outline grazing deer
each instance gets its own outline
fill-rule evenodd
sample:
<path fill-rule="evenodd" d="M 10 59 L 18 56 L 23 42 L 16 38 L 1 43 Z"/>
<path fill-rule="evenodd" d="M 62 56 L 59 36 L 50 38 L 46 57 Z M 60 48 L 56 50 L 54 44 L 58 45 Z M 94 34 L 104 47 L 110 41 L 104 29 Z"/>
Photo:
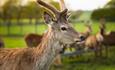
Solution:
<path fill-rule="evenodd" d="M 72 43 L 81 41 L 80 34 L 81 33 L 76 32 L 70 24 L 68 23 L 67 18 L 67 9 L 63 10 L 64 11 L 59 11 L 50 5 L 40 0 L 37 0 L 37 1 L 39 4 L 47 9 L 48 9 L 52 12 L 46 13 L 48 12 L 44 12 L 44 18 L 45 22 L 48 26 L 48 30 L 44 35 L 42 39 L 40 44 L 36 47 L 30 48 L 24 48 L 10 49 L 6 48 L 0 49 L 0 70 L 48 70 L 50 65 L 55 57 L 62 49 L 64 44 L 72 44 Z M 51 16 L 51 14 L 53 14 L 56 16 Z"/>
<path fill-rule="evenodd" d="M 4 48 L 4 42 L 2 38 L 0 36 L 0 48 Z"/>
<path fill-rule="evenodd" d="M 100 28 L 99 26 L 100 30 L 96 35 L 92 35 L 88 36 L 86 40 L 85 39 L 85 43 L 84 43 L 86 48 L 90 48 L 94 49 L 95 53 L 95 56 L 102 56 L 102 44 L 104 40 L 104 30 L 105 26 L 102 20 L 100 22 Z"/>

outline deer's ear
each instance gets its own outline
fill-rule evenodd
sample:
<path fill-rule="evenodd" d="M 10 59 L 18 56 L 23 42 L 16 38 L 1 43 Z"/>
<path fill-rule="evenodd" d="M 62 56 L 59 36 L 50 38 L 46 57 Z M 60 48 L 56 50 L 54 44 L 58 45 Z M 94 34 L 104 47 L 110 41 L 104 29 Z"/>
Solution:
<path fill-rule="evenodd" d="M 46 24 L 51 24 L 52 20 L 52 17 L 49 13 L 45 12 L 44 13 L 44 19 Z"/>

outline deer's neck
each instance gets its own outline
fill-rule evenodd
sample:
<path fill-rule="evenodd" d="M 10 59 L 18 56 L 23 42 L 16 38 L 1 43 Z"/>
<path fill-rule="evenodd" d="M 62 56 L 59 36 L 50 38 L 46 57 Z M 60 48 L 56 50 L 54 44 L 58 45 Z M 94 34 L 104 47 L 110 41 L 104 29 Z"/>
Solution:
<path fill-rule="evenodd" d="M 104 39 L 102 34 L 101 33 L 97 33 L 96 36 L 98 42 L 102 42 Z"/>
<path fill-rule="evenodd" d="M 105 29 L 103 28 L 100 29 L 100 34 L 104 36 L 105 34 Z"/>
<path fill-rule="evenodd" d="M 43 37 L 42 41 L 38 47 L 37 46 L 36 52 L 39 56 L 38 57 L 40 56 L 40 58 L 37 58 L 36 65 L 36 67 L 35 68 L 39 70 L 47 70 L 52 61 L 59 52 L 61 49 L 62 44 L 60 43 L 58 39 L 56 39 L 57 34 L 56 36 L 55 33 L 56 32 L 54 32 L 50 29 Z"/>

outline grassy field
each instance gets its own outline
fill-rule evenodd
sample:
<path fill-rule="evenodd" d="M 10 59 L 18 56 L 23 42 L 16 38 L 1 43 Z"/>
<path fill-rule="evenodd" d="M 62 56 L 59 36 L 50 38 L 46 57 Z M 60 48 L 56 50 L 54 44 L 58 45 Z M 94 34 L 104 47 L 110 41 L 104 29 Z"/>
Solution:
<path fill-rule="evenodd" d="M 63 61 L 63 65 L 62 67 L 58 67 L 52 66 L 50 70 L 115 70 L 115 46 L 111 47 L 109 49 L 109 57 L 107 58 L 103 58 L 95 60 L 94 57 L 94 56 L 93 52 L 89 53 L 82 54 L 84 55 L 80 57 L 74 57 L 76 58 L 71 59 L 67 57 L 63 57 L 62 60 Z M 11 48 L 20 47 L 18 48 L 26 47 L 26 45 L 24 41 L 23 37 L 3 37 L 5 44 L 5 45 L 7 48 Z M 24 31 L 21 33 L 25 34 L 30 33 L 34 33 L 34 26 L 25 26 L 23 27 Z M 82 32 L 85 28 L 83 23 L 75 23 L 77 24 L 73 24 L 75 29 L 78 31 Z M 107 26 L 107 31 L 111 31 L 111 30 L 115 31 L 115 23 L 109 22 L 105 25 Z M 20 34 L 20 30 L 19 26 L 15 27 L 13 25 L 10 29 L 11 33 L 16 34 Z M 38 34 L 42 34 L 47 28 L 47 26 L 45 25 L 40 25 L 37 30 L 38 32 Z M 92 24 L 93 32 L 93 34 L 97 33 L 99 31 L 98 26 L 98 22 L 94 22 L 96 23 Z M 7 28 L 4 26 L 1 27 L 0 25 L 0 34 L 7 34 Z"/>
<path fill-rule="evenodd" d="M 84 55 L 80 57 L 76 57 L 72 59 L 71 59 L 67 57 L 63 57 L 62 61 L 63 59 L 63 66 L 60 68 L 58 68 L 53 66 L 52 65 L 51 70 L 115 70 L 115 55 L 114 57 L 115 50 L 115 46 L 113 46 L 109 48 L 109 56 L 106 58 L 104 57 L 96 59 L 94 57 L 94 53 L 93 52 L 82 54 Z"/>
<path fill-rule="evenodd" d="M 26 25 L 28 26 L 24 26 L 22 27 L 23 31 L 22 32 L 20 26 L 11 26 L 10 29 L 9 29 L 11 34 L 19 34 L 24 35 L 30 33 L 35 33 L 35 25 Z M 85 30 L 85 27 L 83 23 L 75 23 L 73 24 L 74 28 L 78 31 L 82 31 L 81 32 Z M 47 29 L 47 25 L 43 24 L 41 24 L 37 26 L 37 33 L 39 34 L 41 34 Z M 106 22 L 107 30 L 107 31 L 114 30 L 115 32 L 115 22 L 108 22 L 107 24 Z M 93 33 L 95 33 L 99 31 L 98 28 L 99 30 L 98 26 L 99 28 L 99 23 L 98 22 L 94 22 L 92 25 L 93 31 Z M 7 26 L 0 26 L 0 34 L 6 35 L 8 33 L 7 28 Z"/>

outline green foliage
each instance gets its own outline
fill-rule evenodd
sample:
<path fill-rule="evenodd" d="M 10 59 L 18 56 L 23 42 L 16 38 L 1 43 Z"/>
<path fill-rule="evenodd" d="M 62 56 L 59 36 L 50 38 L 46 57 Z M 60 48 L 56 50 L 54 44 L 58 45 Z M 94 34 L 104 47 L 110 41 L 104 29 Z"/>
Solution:
<path fill-rule="evenodd" d="M 112 0 L 106 4 L 105 7 L 106 8 L 115 8 L 115 0 Z"/>
<path fill-rule="evenodd" d="M 91 16 L 91 19 L 96 20 L 100 20 L 98 19 L 104 18 L 108 21 L 115 21 L 115 8 L 106 8 L 102 9 L 98 9 L 93 12 Z"/>
<path fill-rule="evenodd" d="M 28 18 L 28 17 L 32 18 L 33 17 L 42 18 L 42 15 L 43 9 L 34 2 L 30 2 L 29 4 L 25 6 L 19 7 L 20 9 L 21 18 Z"/>
<path fill-rule="evenodd" d="M 70 12 L 72 13 L 71 18 L 72 19 L 74 20 L 79 18 L 83 13 L 84 12 L 80 10 L 75 12 Z"/>
<path fill-rule="evenodd" d="M 100 18 L 104 18 L 108 21 L 115 21 L 115 0 L 112 0 L 110 1 L 106 4 L 104 8 L 95 10 L 94 11 L 92 14 L 91 18 L 94 20 L 99 20 Z"/>
<path fill-rule="evenodd" d="M 32 17 L 30 18 L 34 17 L 41 18 L 42 14 L 41 13 L 43 12 L 43 8 L 42 10 L 35 2 L 30 2 L 28 5 L 24 6 L 18 6 L 14 5 L 7 3 L 9 4 L 6 3 L 3 7 L 3 12 L 0 13 L 3 14 L 2 17 L 7 17 L 7 16 L 11 18 L 25 18 Z"/>

